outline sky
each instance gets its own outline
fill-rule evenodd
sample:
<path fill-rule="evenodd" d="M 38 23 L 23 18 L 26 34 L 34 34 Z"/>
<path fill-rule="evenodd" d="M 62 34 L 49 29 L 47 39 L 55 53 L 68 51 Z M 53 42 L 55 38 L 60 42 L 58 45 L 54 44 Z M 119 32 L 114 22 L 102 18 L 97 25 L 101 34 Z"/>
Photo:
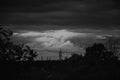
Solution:
<path fill-rule="evenodd" d="M 43 56 L 48 57 L 46 56 L 51 56 L 55 59 L 59 58 L 58 57 L 58 52 L 61 47 L 64 52 L 66 52 L 63 57 L 72 55 L 68 52 L 73 52 L 84 55 L 85 51 L 84 48 L 92 43 L 102 41 L 106 39 L 108 37 L 119 37 L 120 33 L 120 4 L 119 0 L 3 0 L 0 4 L 0 24 L 4 27 L 8 28 L 14 31 L 13 37 L 14 41 L 18 42 L 22 42 L 28 44 L 38 52 L 39 56 Z"/>

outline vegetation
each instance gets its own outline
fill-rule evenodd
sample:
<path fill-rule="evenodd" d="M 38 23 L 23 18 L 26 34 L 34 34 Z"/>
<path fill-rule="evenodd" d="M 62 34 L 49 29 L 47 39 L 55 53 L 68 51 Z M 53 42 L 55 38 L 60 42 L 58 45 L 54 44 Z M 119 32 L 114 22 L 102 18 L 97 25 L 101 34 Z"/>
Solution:
<path fill-rule="evenodd" d="M 117 60 L 118 59 L 117 56 L 115 56 L 113 52 L 109 51 L 104 45 L 105 44 L 100 43 L 96 44 L 96 43 L 91 47 L 86 48 L 86 56 L 85 54 L 86 59 L 89 59 L 87 60 L 96 62 L 101 61 L 108 61 Z"/>
<path fill-rule="evenodd" d="M 4 30 L 3 28 L 0 28 L 0 61 L 33 61 L 36 56 L 37 56 L 36 52 L 27 45 L 21 44 L 22 45 L 18 44 L 14 44 L 14 43 L 10 41 L 10 38 L 12 35 L 14 33 L 8 30 Z"/>

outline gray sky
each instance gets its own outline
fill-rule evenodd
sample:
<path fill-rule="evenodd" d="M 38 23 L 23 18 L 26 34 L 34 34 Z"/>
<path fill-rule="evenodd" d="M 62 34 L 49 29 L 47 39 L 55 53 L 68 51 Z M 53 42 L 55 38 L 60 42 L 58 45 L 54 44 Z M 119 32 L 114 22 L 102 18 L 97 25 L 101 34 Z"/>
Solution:
<path fill-rule="evenodd" d="M 60 1 L 56 0 L 4 0 L 1 6 L 0 11 L 1 9 L 0 18 L 1 16 L 0 22 L 1 24 L 5 24 L 30 25 L 39 25 L 43 24 L 52 25 L 74 25 L 72 26 L 79 25 L 92 25 L 100 27 L 105 28 L 104 26 L 114 25 L 119 25 L 120 23 L 120 11 L 119 0 L 58 0 Z M 78 29 L 81 26 L 77 26 Z M 100 25 L 102 26 L 97 26 Z"/>
<path fill-rule="evenodd" d="M 120 5 L 119 0 L 4 0 L 1 2 L 0 9 L 1 13 L 0 14 L 0 24 L 4 27 L 5 27 L 9 28 L 15 32 L 13 36 L 14 37 L 14 41 L 19 42 L 24 42 L 28 44 L 33 48 L 39 52 L 40 56 L 42 55 L 47 56 L 54 56 L 55 59 L 57 57 L 56 56 L 55 52 L 52 53 L 48 51 L 58 51 L 61 47 L 65 48 L 65 52 L 67 50 L 74 50 L 70 52 L 75 51 L 80 54 L 84 53 L 83 44 L 88 46 L 87 42 L 88 43 L 96 42 L 96 40 L 103 40 L 110 36 L 115 37 L 119 37 L 120 35 Z M 69 56 L 68 52 L 65 56 Z M 46 52 L 43 50 L 47 50 Z"/>

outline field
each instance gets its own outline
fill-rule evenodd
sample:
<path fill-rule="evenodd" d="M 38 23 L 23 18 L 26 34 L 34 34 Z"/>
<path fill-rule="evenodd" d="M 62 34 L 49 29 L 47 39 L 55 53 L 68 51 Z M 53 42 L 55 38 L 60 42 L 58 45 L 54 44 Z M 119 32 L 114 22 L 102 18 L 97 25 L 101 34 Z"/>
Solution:
<path fill-rule="evenodd" d="M 77 62 L 61 61 L 35 61 L 31 62 L 1 62 L 0 69 L 1 77 L 3 77 L 3 79 L 9 78 L 11 80 L 92 80 L 120 80 L 120 62 L 112 63 L 101 63 L 103 62 L 96 64 L 92 64 Z"/>

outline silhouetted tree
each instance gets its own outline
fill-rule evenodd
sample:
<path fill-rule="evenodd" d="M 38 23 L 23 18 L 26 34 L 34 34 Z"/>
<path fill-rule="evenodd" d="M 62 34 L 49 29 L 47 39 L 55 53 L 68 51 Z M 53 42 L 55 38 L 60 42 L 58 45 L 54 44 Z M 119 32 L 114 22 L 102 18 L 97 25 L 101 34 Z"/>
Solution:
<path fill-rule="evenodd" d="M 36 52 L 27 45 L 22 44 L 20 45 L 21 44 L 17 45 L 19 44 L 14 44 L 14 43 L 10 41 L 10 37 L 12 36 L 13 32 L 8 30 L 4 30 L 3 28 L 0 28 L 0 61 L 33 61 L 36 56 L 37 56 Z"/>
<path fill-rule="evenodd" d="M 104 54 L 102 55 L 102 59 L 108 61 L 114 61 L 118 60 L 118 58 L 115 54 L 114 56 L 114 53 L 110 51 L 108 51 L 104 52 Z"/>
<path fill-rule="evenodd" d="M 101 61 L 109 60 L 113 60 L 111 59 L 116 58 L 114 54 L 106 49 L 104 45 L 105 44 L 100 43 L 96 44 L 96 43 L 91 47 L 86 48 L 86 52 L 85 56 L 87 60 L 95 62 L 103 60 Z"/>
<path fill-rule="evenodd" d="M 114 55 L 120 55 L 119 53 L 120 45 L 120 38 L 115 37 L 117 38 L 111 37 L 109 37 L 105 44 L 105 45 L 108 50 L 109 51 L 114 53 Z"/>
<path fill-rule="evenodd" d="M 76 54 L 72 54 L 72 55 L 68 60 L 72 62 L 78 62 L 83 61 L 84 57 L 82 55 Z"/>

